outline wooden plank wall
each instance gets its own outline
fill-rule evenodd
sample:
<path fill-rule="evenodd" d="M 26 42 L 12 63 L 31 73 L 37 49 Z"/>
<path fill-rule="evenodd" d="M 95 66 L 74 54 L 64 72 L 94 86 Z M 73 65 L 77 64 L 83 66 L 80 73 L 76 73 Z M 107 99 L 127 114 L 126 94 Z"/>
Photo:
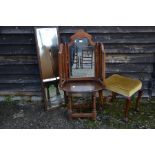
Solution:
<path fill-rule="evenodd" d="M 4 95 L 31 96 L 37 96 L 41 95 L 40 77 L 39 76 L 38 62 L 36 52 L 35 41 L 34 32 L 34 28 L 32 27 L 0 27 L 0 96 Z"/>
<path fill-rule="evenodd" d="M 143 82 L 143 87 L 145 91 L 145 96 L 155 96 L 155 89 L 153 86 L 153 81 L 155 73 L 155 27 L 91 27 L 82 27 L 60 26 L 59 29 L 61 40 L 63 42 L 67 41 L 70 35 L 77 31 L 79 29 L 83 29 L 94 36 L 94 41 L 104 42 L 107 55 L 107 68 L 106 66 L 107 77 L 112 74 L 116 73 L 133 77 L 141 79 Z M 31 96 L 40 96 L 41 94 L 40 78 L 39 74 L 38 63 L 36 53 L 34 33 L 34 27 L 0 27 L 0 96 L 4 95 Z"/>

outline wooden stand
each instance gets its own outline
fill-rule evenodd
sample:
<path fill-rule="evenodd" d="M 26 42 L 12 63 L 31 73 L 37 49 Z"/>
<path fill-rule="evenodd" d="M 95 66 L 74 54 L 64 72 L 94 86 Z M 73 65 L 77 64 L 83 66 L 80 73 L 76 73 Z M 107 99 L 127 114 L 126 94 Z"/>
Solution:
<path fill-rule="evenodd" d="M 102 90 L 104 89 L 105 71 L 105 57 L 104 55 L 105 53 L 103 45 L 100 43 L 96 43 L 92 41 L 92 36 L 87 33 L 83 31 L 79 31 L 70 37 L 71 41 L 68 43 L 60 44 L 59 57 L 59 68 L 60 86 L 64 92 L 66 101 L 67 103 L 68 113 L 69 119 L 82 117 L 91 118 L 94 120 L 96 119 L 96 114 L 97 116 L 96 109 L 96 94 L 99 93 L 99 97 L 103 106 L 103 97 Z M 72 70 L 70 66 L 71 62 L 70 53 L 70 47 L 74 45 L 76 39 L 85 39 L 85 37 L 88 41 L 90 46 L 94 48 L 94 71 L 95 75 L 92 77 L 86 77 L 82 76 L 81 78 L 72 78 L 71 75 Z M 82 94 L 88 93 L 92 95 L 92 103 L 90 104 L 75 105 L 72 100 L 74 93 L 74 95 L 79 94 L 84 95 Z M 78 113 L 73 110 L 79 108 L 83 108 L 82 109 L 89 108 L 92 110 L 89 113 L 81 112 Z M 91 61 L 90 63 L 92 69 L 92 59 L 91 57 Z M 76 55 L 76 60 L 75 60 L 77 63 L 77 52 Z M 84 63 L 82 61 L 82 68 L 83 70 L 83 65 Z M 82 59 L 84 59 L 84 57 L 82 54 Z M 87 49 L 85 47 L 83 51 Z M 88 58 L 89 57 L 85 58 L 88 59 Z"/>
<path fill-rule="evenodd" d="M 103 87 L 101 83 L 92 81 L 86 81 L 88 82 L 82 81 L 78 81 L 77 83 L 73 82 L 69 82 L 64 85 L 63 90 L 64 90 L 67 97 L 67 99 L 68 103 L 67 103 L 69 119 L 76 118 L 84 118 L 82 117 L 92 118 L 94 121 L 96 118 L 96 114 L 97 116 L 96 109 L 96 94 L 99 93 L 100 100 L 102 103 L 103 105 L 103 96 L 102 91 Z M 92 103 L 86 103 L 74 104 L 72 99 L 76 94 L 82 94 L 80 95 L 89 94 L 92 96 Z M 85 112 L 78 112 L 80 113 L 74 112 L 74 109 L 92 109 L 91 112 L 83 113 Z M 72 88 L 74 85 L 74 91 Z M 83 89 L 80 88 L 82 87 Z"/>

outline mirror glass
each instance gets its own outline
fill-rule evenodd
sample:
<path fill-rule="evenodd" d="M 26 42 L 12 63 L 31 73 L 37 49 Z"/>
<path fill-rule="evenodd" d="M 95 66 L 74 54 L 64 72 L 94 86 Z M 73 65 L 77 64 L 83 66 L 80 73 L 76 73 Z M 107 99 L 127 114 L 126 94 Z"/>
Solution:
<path fill-rule="evenodd" d="M 59 43 L 59 39 L 57 29 L 58 28 L 37 28 L 35 29 L 36 39 L 38 59 L 42 81 L 43 91 L 42 89 L 46 108 L 48 109 L 59 106 L 63 101 L 62 100 L 62 94 L 59 89 L 58 86 L 59 79 L 58 74 L 58 59 Z"/>
<path fill-rule="evenodd" d="M 36 31 L 36 33 L 38 45 L 39 51 L 38 49 L 40 60 L 40 65 L 42 74 L 42 78 L 45 79 L 53 78 L 58 76 L 58 48 L 59 44 L 58 37 L 57 28 L 37 28 Z"/>
<path fill-rule="evenodd" d="M 73 45 L 71 46 L 70 47 L 70 77 L 73 78 L 90 77 L 94 77 L 95 75 L 95 65 L 94 50 L 94 46 L 90 46 L 87 38 L 82 38 L 84 39 L 77 39 L 75 40 Z"/>

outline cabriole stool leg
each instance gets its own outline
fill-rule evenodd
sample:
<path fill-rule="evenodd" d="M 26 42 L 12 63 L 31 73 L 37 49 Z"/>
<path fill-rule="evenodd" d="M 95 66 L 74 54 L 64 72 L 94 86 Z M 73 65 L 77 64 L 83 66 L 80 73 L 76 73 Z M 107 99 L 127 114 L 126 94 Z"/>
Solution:
<path fill-rule="evenodd" d="M 143 92 L 144 91 L 140 90 L 139 89 L 138 94 L 136 101 L 136 108 L 135 106 L 136 111 L 139 111 L 139 108 L 140 102 Z"/>
<path fill-rule="evenodd" d="M 126 100 L 126 102 L 124 114 L 124 121 L 127 122 L 128 120 L 128 112 L 131 102 L 131 98 L 129 96 Z"/>

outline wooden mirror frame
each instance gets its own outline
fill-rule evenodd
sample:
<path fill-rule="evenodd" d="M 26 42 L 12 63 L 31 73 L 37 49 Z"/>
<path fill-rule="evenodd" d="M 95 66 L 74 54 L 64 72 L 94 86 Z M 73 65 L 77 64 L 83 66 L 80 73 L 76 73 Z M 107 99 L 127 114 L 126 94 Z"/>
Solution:
<path fill-rule="evenodd" d="M 68 52 L 67 52 L 69 56 L 68 55 L 68 60 L 70 63 L 70 52 L 69 50 L 72 45 L 74 45 L 74 41 L 77 39 L 81 40 L 85 38 L 89 39 L 88 40 L 89 45 L 96 47 L 95 46 L 95 42 L 92 41 L 92 36 L 83 30 L 81 28 L 80 30 L 71 36 L 70 39 L 71 40 L 68 44 L 68 50 L 67 48 Z M 69 64 L 69 79 L 72 80 L 83 80 L 87 79 L 85 80 L 92 79 L 92 81 L 95 77 L 95 73 L 94 71 L 94 75 L 89 77 L 71 77 L 70 75 L 70 71 L 71 69 Z M 95 61 L 96 61 L 96 55 L 96 51 L 94 51 L 95 57 Z M 96 62 L 95 63 L 94 66 L 95 64 L 94 70 L 96 66 Z"/>
<path fill-rule="evenodd" d="M 61 43 L 60 46 L 60 53 L 63 53 L 62 56 L 61 60 L 59 60 L 60 64 L 59 62 L 59 68 L 61 68 L 64 68 L 64 70 L 60 72 L 59 73 L 60 76 L 63 72 L 65 75 L 65 79 L 70 80 L 93 80 L 98 79 L 101 75 L 99 75 L 99 68 L 101 69 L 102 64 L 104 67 L 105 65 L 105 59 L 103 59 L 105 56 L 105 52 L 104 47 L 102 43 L 96 43 L 92 41 L 92 36 L 89 34 L 81 30 L 80 30 L 70 37 L 71 41 L 68 43 Z M 70 76 L 70 68 L 65 66 L 70 66 L 69 63 L 70 63 L 70 59 L 69 48 L 74 44 L 74 40 L 77 39 L 82 39 L 84 38 L 88 38 L 90 45 L 95 46 L 95 76 L 93 77 L 88 77 L 72 78 Z M 105 69 L 104 70 L 103 68 L 104 72 L 103 74 L 102 72 L 102 76 L 106 76 L 105 75 Z M 101 53 L 102 51 L 103 53 L 103 54 Z M 61 64 L 63 65 L 61 67 Z M 64 62 L 62 61 L 65 60 Z M 63 77 L 62 75 L 61 78 Z"/>
<path fill-rule="evenodd" d="M 41 91 L 43 99 L 43 104 L 44 108 L 47 112 L 47 110 L 52 110 L 53 108 L 50 109 L 48 105 L 49 100 L 48 102 L 45 91 L 46 87 L 47 87 L 48 90 L 49 85 L 55 85 L 58 87 L 55 89 L 58 89 L 59 77 L 58 78 L 59 72 L 57 73 L 57 77 L 54 76 L 53 67 L 54 66 L 49 66 L 49 67 L 51 70 L 51 77 L 47 78 L 48 79 L 53 79 L 53 81 L 47 80 L 47 81 L 46 83 L 46 79 L 42 78 L 44 77 L 41 65 L 40 58 L 39 50 L 40 50 L 39 48 L 37 34 L 37 29 L 55 28 L 56 28 L 57 32 L 58 40 L 58 49 L 59 47 L 60 40 L 58 28 L 56 27 L 34 27 L 35 37 L 36 44 L 36 48 L 38 60 L 39 67 L 39 71 L 41 79 Z M 57 65 L 57 67 L 56 67 L 58 71 L 58 64 L 59 63 L 54 64 Z M 57 55 L 57 63 L 58 61 L 58 53 Z"/>
<path fill-rule="evenodd" d="M 79 80 L 77 81 L 90 80 L 98 80 L 104 84 L 105 78 L 105 72 L 106 58 L 104 46 L 102 43 L 96 43 L 92 41 L 92 37 L 91 35 L 87 33 L 82 30 L 80 30 L 74 34 L 70 37 L 71 41 L 68 43 L 61 43 L 59 49 L 59 57 L 58 55 L 59 61 L 58 59 L 59 65 L 59 71 L 60 83 L 60 87 L 62 87 L 65 82 L 70 81 L 74 81 Z M 93 77 L 89 77 L 71 78 L 70 75 L 70 70 L 69 66 L 70 60 L 69 47 L 74 44 L 74 40 L 78 38 L 79 39 L 88 38 L 90 45 L 95 46 L 95 76 Z"/>

